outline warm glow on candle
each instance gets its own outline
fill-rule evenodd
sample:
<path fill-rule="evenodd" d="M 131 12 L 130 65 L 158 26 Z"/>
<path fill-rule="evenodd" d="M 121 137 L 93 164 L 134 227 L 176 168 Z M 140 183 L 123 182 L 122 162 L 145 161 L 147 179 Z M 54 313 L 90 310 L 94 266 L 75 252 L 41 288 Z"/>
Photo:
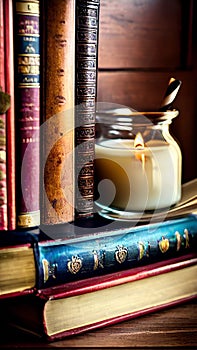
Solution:
<path fill-rule="evenodd" d="M 138 132 L 135 138 L 134 143 L 134 147 L 136 148 L 140 148 L 140 149 L 144 148 L 144 141 L 141 133 L 139 132 Z"/>
<path fill-rule="evenodd" d="M 141 133 L 139 132 L 138 132 L 135 138 L 134 143 L 134 147 L 137 151 L 138 149 L 143 150 L 144 148 L 144 141 Z M 142 152 L 138 153 L 135 154 L 136 159 L 140 160 L 142 163 L 142 168 L 144 171 L 145 165 L 145 154 Z"/>

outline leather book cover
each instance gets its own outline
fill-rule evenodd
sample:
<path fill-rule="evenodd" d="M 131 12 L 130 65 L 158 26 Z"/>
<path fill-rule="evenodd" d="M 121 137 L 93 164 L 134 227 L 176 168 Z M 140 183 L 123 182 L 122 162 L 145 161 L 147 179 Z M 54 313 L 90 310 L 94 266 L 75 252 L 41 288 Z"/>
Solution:
<path fill-rule="evenodd" d="M 37 282 L 37 288 L 47 288 L 69 282 L 106 274 L 113 272 L 150 264 L 157 261 L 164 261 L 170 258 L 177 257 L 193 251 L 197 250 L 197 215 L 189 215 L 184 218 L 166 221 L 162 223 L 146 225 L 135 227 L 130 226 L 108 230 L 102 227 L 98 228 L 93 234 L 93 230 L 86 228 L 86 235 L 67 238 L 39 241 L 36 248 L 36 260 L 39 272 Z"/>
<path fill-rule="evenodd" d="M 68 336 L 74 335 L 127 320 L 177 305 L 196 298 L 197 294 L 196 274 L 197 268 L 197 259 L 196 254 L 192 255 L 187 255 L 177 258 L 129 270 L 113 273 L 107 275 L 70 283 L 57 287 L 40 290 L 35 290 L 35 294 L 31 294 L 20 298 L 14 298 L 3 301 L 1 317 L 7 322 L 13 326 L 50 341 L 61 339 Z"/>
<path fill-rule="evenodd" d="M 12 230 L 16 229 L 16 181 L 16 169 L 15 146 L 15 91 L 14 84 L 15 86 L 14 77 L 14 49 L 13 24 L 14 20 L 13 11 L 13 0 L 4 1 L 4 21 L 5 35 L 4 33 L 6 39 L 5 44 L 5 57 L 6 91 L 10 96 L 10 107 L 6 113 L 6 143 L 7 153 L 6 157 L 7 167 L 7 201 L 8 223 L 8 230 Z"/>
<path fill-rule="evenodd" d="M 74 221 L 74 158 L 73 154 L 74 146 L 74 89 L 75 79 L 74 70 L 75 60 L 74 56 L 75 44 L 75 0 L 49 0 L 44 2 L 42 10 L 42 16 L 43 20 L 42 27 L 43 32 L 42 65 L 42 82 L 43 80 L 42 102 L 43 118 L 41 128 L 41 206 L 41 224 L 50 225 Z"/>
<path fill-rule="evenodd" d="M 16 1 L 14 9 L 15 25 L 14 24 L 15 38 L 14 54 L 15 56 L 15 97 L 16 125 L 16 197 L 17 227 L 24 228 L 37 226 L 40 224 L 39 199 L 39 166 L 40 162 L 39 157 L 39 141 L 40 111 L 40 40 L 39 17 L 40 13 L 39 6 L 39 1 L 33 1 Z"/>
<path fill-rule="evenodd" d="M 100 1 L 91 0 L 87 1 L 80 0 L 76 0 L 76 70 L 75 68 L 76 76 L 75 80 L 76 82 L 75 95 L 76 109 L 75 118 L 76 122 L 75 135 L 75 150 L 76 180 L 75 203 L 75 212 L 76 218 L 83 217 L 90 217 L 93 213 L 94 191 L 94 160 L 95 124 L 96 101 L 97 95 L 97 81 L 98 59 L 99 19 Z"/>

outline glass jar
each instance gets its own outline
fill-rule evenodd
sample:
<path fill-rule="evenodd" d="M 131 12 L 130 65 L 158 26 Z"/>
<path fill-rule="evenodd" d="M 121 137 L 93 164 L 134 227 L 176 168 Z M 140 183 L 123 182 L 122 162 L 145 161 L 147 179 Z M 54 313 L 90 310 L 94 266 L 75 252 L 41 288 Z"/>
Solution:
<path fill-rule="evenodd" d="M 95 172 L 96 196 L 96 205 L 100 214 L 104 216 L 121 219 L 133 217 L 133 213 L 140 212 L 138 213 L 167 209 L 176 204 L 181 199 L 181 184 L 182 162 L 181 151 L 178 144 L 169 132 L 169 126 L 174 118 L 180 113 L 176 110 L 171 110 L 164 112 L 140 112 L 134 111 L 128 108 L 117 108 L 98 112 L 96 118 Z"/>

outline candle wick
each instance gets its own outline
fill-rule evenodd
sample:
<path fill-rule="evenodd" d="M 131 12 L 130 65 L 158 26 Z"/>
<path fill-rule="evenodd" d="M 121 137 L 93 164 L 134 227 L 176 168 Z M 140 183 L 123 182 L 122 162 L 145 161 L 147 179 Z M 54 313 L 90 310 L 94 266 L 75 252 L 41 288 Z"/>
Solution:
<path fill-rule="evenodd" d="M 136 144 L 135 147 L 136 148 L 140 149 L 138 148 L 143 149 L 144 149 L 143 145 L 139 143 L 140 144 Z"/>

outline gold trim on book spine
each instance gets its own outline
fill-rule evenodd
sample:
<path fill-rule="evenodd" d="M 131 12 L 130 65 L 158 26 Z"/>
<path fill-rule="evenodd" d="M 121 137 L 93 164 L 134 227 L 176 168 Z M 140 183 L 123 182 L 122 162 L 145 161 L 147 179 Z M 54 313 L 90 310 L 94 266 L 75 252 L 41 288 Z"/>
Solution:
<path fill-rule="evenodd" d="M 24 227 L 22 228 L 38 226 L 40 225 L 40 211 L 35 211 L 35 212 L 19 214 L 18 216 L 18 220 L 17 225 L 19 227 Z"/>
<path fill-rule="evenodd" d="M 16 11 L 19 13 L 24 13 L 22 14 L 26 13 L 28 15 L 39 15 L 39 2 L 37 1 L 35 2 L 29 1 L 27 2 L 17 2 L 16 5 Z"/>

